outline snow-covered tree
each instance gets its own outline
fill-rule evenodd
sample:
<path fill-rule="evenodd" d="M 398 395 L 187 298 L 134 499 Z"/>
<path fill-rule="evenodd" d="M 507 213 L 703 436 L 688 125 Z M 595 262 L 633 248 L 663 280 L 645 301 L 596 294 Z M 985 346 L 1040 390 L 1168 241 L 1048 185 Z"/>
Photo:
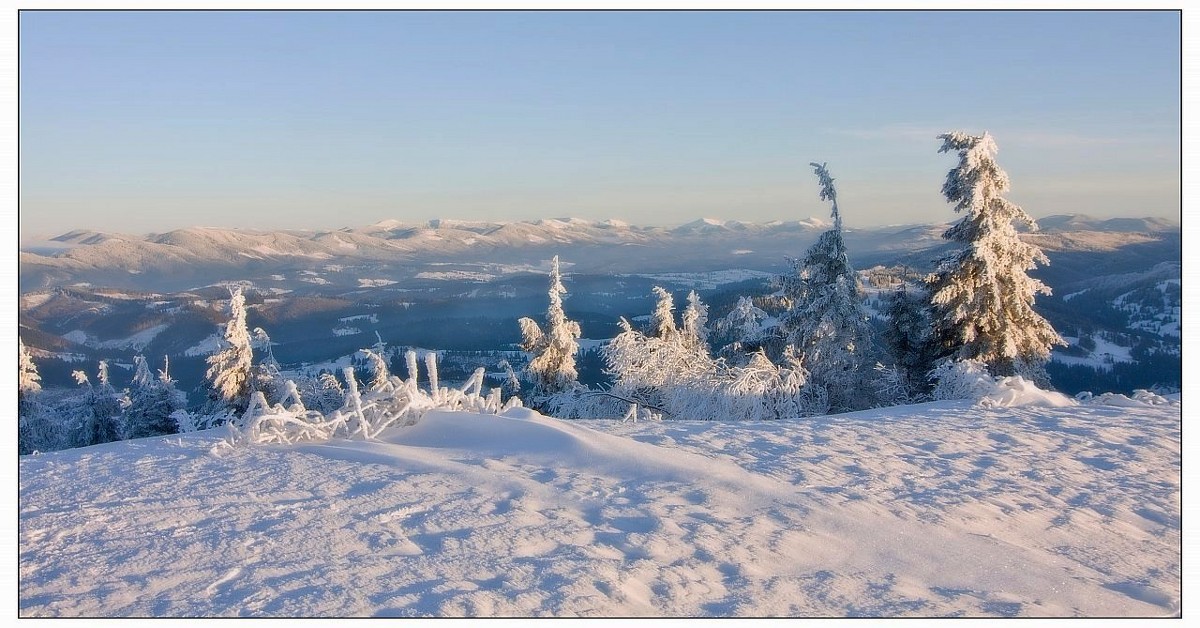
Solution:
<path fill-rule="evenodd" d="M 129 392 L 129 405 L 124 412 L 126 438 L 139 438 L 176 433 L 180 429 L 174 414 L 184 408 L 186 399 L 182 392 L 177 390 L 168 372 L 169 363 L 164 356 L 164 367 L 156 377 L 152 376 L 144 356 L 135 356 L 135 373 Z"/>
<path fill-rule="evenodd" d="M 787 342 L 800 354 L 809 373 L 806 393 L 816 405 L 827 399 L 831 411 L 862 409 L 874 405 L 868 384 L 874 363 L 873 331 L 859 288 L 856 274 L 849 261 L 842 233 L 842 223 L 834 185 L 825 164 L 812 163 L 821 186 L 820 198 L 831 202 L 833 227 L 822 234 L 812 246 L 803 260 L 792 260 L 793 273 L 782 278 L 780 285 L 789 309 L 782 315 L 781 328 Z"/>
<path fill-rule="evenodd" d="M 38 451 L 47 451 L 55 448 L 61 436 L 57 423 L 37 399 L 41 390 L 40 377 L 30 354 L 22 339 L 18 338 L 19 359 L 18 402 L 18 452 L 23 455 Z"/>
<path fill-rule="evenodd" d="M 107 362 L 102 360 L 98 366 L 97 378 L 98 384 L 93 386 L 82 372 L 76 371 L 76 378 L 86 389 L 81 402 L 77 407 L 79 412 L 76 423 L 75 440 L 77 446 L 87 446 L 120 440 L 122 436 L 122 397 L 109 383 Z"/>
<path fill-rule="evenodd" d="M 226 409 L 238 413 L 244 412 L 248 404 L 253 382 L 253 353 L 251 336 L 247 328 L 245 302 L 241 288 L 232 288 L 230 292 L 230 318 L 224 329 L 222 348 L 207 359 L 209 366 L 206 375 L 209 385 L 210 410 L 214 414 Z"/>
<path fill-rule="evenodd" d="M 885 307 L 886 325 L 882 334 L 882 341 L 888 352 L 894 371 L 884 373 L 888 386 L 904 388 L 906 399 L 924 392 L 929 388 L 926 375 L 933 366 L 935 358 L 930 340 L 930 323 L 927 296 L 918 291 L 909 291 L 906 276 L 898 288 L 887 298 Z M 884 395 L 883 401 L 888 401 L 889 395 Z"/>
<path fill-rule="evenodd" d="M 948 173 L 941 192 L 963 218 L 944 233 L 943 238 L 964 244 L 963 248 L 939 260 L 936 271 L 928 277 L 933 309 L 933 338 L 940 355 L 955 360 L 977 360 L 986 364 L 992 375 L 1020 374 L 1045 382 L 1044 365 L 1053 346 L 1066 344 L 1050 323 L 1033 309 L 1036 294 L 1050 294 L 1050 288 L 1025 272 L 1049 261 L 1039 248 L 1018 238 L 1017 223 L 1035 231 L 1038 225 L 1022 208 L 1003 197 L 1010 187 L 1009 177 L 995 162 L 997 147 L 989 133 L 978 136 L 954 131 L 937 137 L 944 142 L 938 152 L 958 152 L 959 164 Z"/>
<path fill-rule="evenodd" d="M 40 380 L 40 376 L 29 352 L 24 344 L 22 339 L 18 338 L 19 352 L 19 372 L 18 393 L 19 399 L 29 395 L 37 393 L 41 390 Z"/>
<path fill-rule="evenodd" d="M 689 298 L 690 304 L 685 311 L 682 329 L 675 324 L 673 298 L 667 290 L 655 285 L 654 292 L 658 298 L 646 332 L 634 329 L 623 317 L 620 322 L 623 331 L 604 348 L 607 371 L 614 379 L 613 394 L 645 406 L 662 408 L 671 399 L 690 390 L 713 387 L 717 364 L 709 354 L 704 325 L 708 310 L 693 293 Z"/>
<path fill-rule="evenodd" d="M 681 316 L 681 325 L 680 330 L 683 335 L 683 341 L 693 352 L 709 354 L 708 339 L 710 331 L 707 326 L 708 318 L 708 306 L 701 301 L 695 290 L 689 292 L 687 299 L 688 303 Z"/>
<path fill-rule="evenodd" d="M 650 413 L 674 418 L 699 419 L 763 420 L 794 417 L 812 414 L 801 394 L 807 376 L 801 358 L 789 347 L 784 351 L 782 367 L 773 364 L 761 350 L 749 355 L 746 364 L 730 367 L 722 360 L 713 359 L 701 334 L 704 306 L 694 295 L 679 327 L 671 316 L 672 300 L 669 292 L 659 289 L 655 313 L 644 332 L 633 328 L 626 319 L 621 319 L 622 332 L 604 348 L 609 373 L 615 379 L 612 389 L 595 394 L 626 404 L 629 417 Z"/>
<path fill-rule="evenodd" d="M 675 335 L 677 329 L 674 319 L 674 302 L 672 294 L 660 286 L 654 286 L 652 290 L 657 297 L 655 308 L 650 317 L 649 327 L 647 331 L 648 335 L 662 339 L 668 339 Z"/>
<path fill-rule="evenodd" d="M 578 323 L 567 319 L 563 309 L 562 298 L 566 291 L 562 283 L 559 267 L 559 257 L 554 256 L 550 276 L 549 301 L 544 330 L 532 319 L 525 317 L 518 320 L 524 338 L 520 348 L 531 356 L 525 371 L 528 379 L 533 385 L 531 400 L 543 399 L 552 395 L 578 388 L 578 375 L 575 364 L 581 330 Z"/>
<path fill-rule="evenodd" d="M 755 305 L 752 298 L 742 295 L 732 310 L 724 317 L 718 320 L 714 326 L 715 338 L 723 339 L 718 355 L 730 363 L 739 364 L 747 363 L 762 346 L 767 333 L 763 323 L 768 317 L 766 312 Z"/>
<path fill-rule="evenodd" d="M 263 392 L 268 402 L 272 404 L 279 403 L 286 393 L 286 381 L 281 372 L 281 367 L 273 353 L 272 342 L 266 331 L 260 327 L 253 329 L 251 351 L 257 351 L 260 357 L 257 364 L 252 365 L 251 389 Z"/>

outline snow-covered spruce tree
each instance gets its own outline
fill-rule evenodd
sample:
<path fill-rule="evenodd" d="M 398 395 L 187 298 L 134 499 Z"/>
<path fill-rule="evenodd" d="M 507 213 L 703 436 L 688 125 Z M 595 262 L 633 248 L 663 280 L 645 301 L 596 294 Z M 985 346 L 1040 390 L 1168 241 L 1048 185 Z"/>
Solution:
<path fill-rule="evenodd" d="M 270 404 L 279 403 L 285 394 L 286 388 L 286 381 L 281 372 L 281 367 L 273 354 L 272 342 L 266 331 L 260 327 L 253 329 L 251 351 L 258 351 L 260 358 L 257 364 L 252 366 L 251 389 L 263 392 L 266 399 Z"/>
<path fill-rule="evenodd" d="M 709 352 L 708 339 L 710 332 L 707 325 L 708 319 L 708 306 L 701 301 L 695 290 L 689 292 L 687 299 L 688 303 L 681 316 L 681 325 L 680 330 L 685 348 L 694 354 L 708 356 Z"/>
<path fill-rule="evenodd" d="M 33 361 L 29 351 L 23 343 L 23 339 L 18 338 L 19 359 L 18 370 L 19 377 L 18 388 L 18 398 L 22 399 L 27 396 L 40 392 L 41 388 L 40 382 L 41 378 Z"/>
<path fill-rule="evenodd" d="M 579 386 L 577 382 L 578 376 L 575 363 L 581 331 L 579 324 L 566 318 L 561 299 L 566 292 L 562 283 L 558 255 L 552 261 L 550 276 L 549 305 L 545 320 L 545 331 L 534 321 L 526 316 L 518 320 L 523 338 L 520 348 L 531 356 L 524 375 L 532 384 L 532 392 L 529 399 L 536 408 L 550 396 L 575 389 Z"/>
<path fill-rule="evenodd" d="M 29 352 L 22 339 L 18 338 L 19 359 L 18 368 L 18 450 L 21 455 L 54 449 L 60 437 L 55 423 L 37 398 L 41 390 L 40 376 Z"/>
<path fill-rule="evenodd" d="M 122 397 L 109 382 L 107 362 L 102 360 L 98 366 L 97 378 L 98 384 L 93 386 L 84 375 L 81 379 L 77 374 L 77 381 L 87 387 L 82 402 L 79 406 L 80 413 L 76 429 L 75 442 L 77 446 L 87 446 L 122 440 Z"/>
<path fill-rule="evenodd" d="M 903 388 L 909 400 L 928 392 L 929 384 L 926 375 L 933 368 L 935 359 L 930 340 L 930 321 L 927 296 L 920 291 L 909 291 L 907 283 L 907 274 L 900 285 L 887 299 L 885 307 L 886 325 L 881 335 L 896 372 L 889 376 L 894 380 L 886 384 Z M 883 402 L 890 401 L 884 397 Z"/>
<path fill-rule="evenodd" d="M 964 217 L 944 233 L 943 238 L 964 244 L 964 248 L 939 260 L 935 272 L 928 277 L 933 313 L 933 341 L 940 357 L 956 360 L 977 360 L 986 364 L 993 376 L 1020 374 L 1042 383 L 1048 379 L 1043 368 L 1053 346 L 1066 344 L 1050 323 L 1033 309 L 1035 294 L 1051 294 L 1048 287 L 1025 272 L 1049 261 L 1039 248 L 1020 239 L 1014 222 L 1036 231 L 1036 222 L 1017 205 L 1001 196 L 1009 190 L 1009 178 L 993 159 L 998 149 L 990 134 L 976 136 L 954 131 L 937 137 L 944 142 L 938 152 L 958 152 L 959 164 L 949 172 L 942 189 L 944 196 Z"/>
<path fill-rule="evenodd" d="M 789 305 L 781 320 L 781 329 L 788 343 L 802 356 L 808 375 L 804 393 L 814 411 L 827 402 L 829 411 L 835 412 L 867 408 L 875 405 L 870 384 L 875 353 L 873 333 L 858 285 L 856 274 L 849 261 L 842 233 L 842 223 L 833 181 L 825 165 L 812 163 L 821 186 L 820 198 L 831 202 L 833 227 L 822 234 L 812 246 L 803 260 L 792 260 L 793 273 L 781 279 L 782 295 Z"/>
<path fill-rule="evenodd" d="M 732 310 L 724 317 L 718 320 L 714 326 L 714 335 L 721 347 L 717 355 L 732 364 L 741 365 L 748 364 L 761 347 L 767 333 L 763 323 L 768 317 L 767 313 L 755 305 L 752 298 L 742 295 Z"/>
<path fill-rule="evenodd" d="M 232 288 L 230 292 L 230 318 L 225 326 L 222 348 L 207 359 L 209 366 L 206 375 L 209 386 L 209 403 L 205 413 L 214 415 L 229 412 L 241 414 L 248 405 L 253 383 L 253 354 L 251 337 L 247 328 L 245 302 L 241 288 Z"/>
<path fill-rule="evenodd" d="M 126 438 L 139 438 L 177 433 L 178 427 L 174 412 L 185 408 L 185 399 L 183 393 L 175 388 L 174 382 L 168 374 L 169 364 L 164 356 L 164 367 L 155 378 L 151 375 L 144 356 L 137 355 L 135 359 L 135 373 L 129 392 L 129 405 L 124 414 Z"/>

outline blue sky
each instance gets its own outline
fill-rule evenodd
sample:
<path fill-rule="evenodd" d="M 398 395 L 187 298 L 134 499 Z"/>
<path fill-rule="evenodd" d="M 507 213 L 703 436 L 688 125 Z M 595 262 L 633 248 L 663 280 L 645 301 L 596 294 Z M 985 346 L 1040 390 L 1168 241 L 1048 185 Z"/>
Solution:
<path fill-rule="evenodd" d="M 809 161 L 828 161 L 847 226 L 950 221 L 956 217 L 939 190 L 954 157 L 937 153 L 936 134 L 950 130 L 993 133 L 1014 186 L 1010 197 L 1033 215 L 1180 216 L 1180 17 L 1170 12 L 24 12 L 20 16 L 20 228 L 22 241 L 82 228 L 143 234 L 194 225 L 253 228 L 339 228 L 391 218 L 418 223 L 435 217 L 500 220 L 571 216 L 670 225 L 703 216 L 758 221 L 826 215 Z"/>

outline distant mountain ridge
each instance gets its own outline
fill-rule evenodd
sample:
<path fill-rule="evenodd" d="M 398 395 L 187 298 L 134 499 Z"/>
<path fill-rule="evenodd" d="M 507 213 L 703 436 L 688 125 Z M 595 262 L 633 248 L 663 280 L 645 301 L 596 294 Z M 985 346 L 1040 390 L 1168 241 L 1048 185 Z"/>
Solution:
<path fill-rule="evenodd" d="M 829 222 L 818 218 L 758 223 L 706 218 L 670 227 L 638 226 L 614 220 L 594 221 L 572 217 L 531 221 L 492 222 L 437 219 L 419 224 L 387 219 L 371 225 L 330 230 L 262 230 L 192 227 L 139 236 L 86 230 L 72 230 L 50 239 L 63 249 L 53 253 L 23 250 L 19 257 L 21 291 L 82 283 L 130 287 L 202 277 L 232 279 L 273 269 L 295 269 L 330 264 L 371 264 L 388 267 L 437 262 L 497 260 L 531 263 L 570 248 L 576 263 L 599 272 L 636 272 L 639 264 L 676 260 L 677 269 L 667 265 L 652 270 L 716 269 L 735 256 L 739 267 L 774 267 L 787 256 L 800 256 L 821 231 L 829 228 Z M 1152 239 L 1179 229 L 1178 223 L 1162 218 L 1097 219 L 1079 214 L 1042 218 L 1039 244 L 1058 250 L 1099 250 Z M 944 245 L 941 235 L 944 225 L 904 225 L 845 230 L 853 258 L 871 263 L 873 254 L 885 251 L 917 251 Z"/>

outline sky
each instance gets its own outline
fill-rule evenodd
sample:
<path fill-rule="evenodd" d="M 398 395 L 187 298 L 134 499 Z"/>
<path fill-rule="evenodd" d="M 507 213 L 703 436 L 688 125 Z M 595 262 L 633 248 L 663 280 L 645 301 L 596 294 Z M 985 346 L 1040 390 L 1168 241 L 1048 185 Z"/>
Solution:
<path fill-rule="evenodd" d="M 826 162 L 837 183 L 840 210 L 848 227 L 955 220 L 939 189 L 956 157 L 938 153 L 940 132 L 991 132 L 999 147 L 998 162 L 1012 177 L 1011 198 L 1035 217 L 1074 212 L 1100 216 L 1180 216 L 1180 14 L 1176 12 L 919 12 L 351 12 L 23 11 L 19 17 L 19 232 L 22 243 L 80 228 L 139 234 L 197 225 L 265 229 L 331 229 L 393 219 L 526 220 L 567 216 L 669 225 L 706 217 L 750 221 L 791 220 L 828 214 L 809 162 Z"/>

